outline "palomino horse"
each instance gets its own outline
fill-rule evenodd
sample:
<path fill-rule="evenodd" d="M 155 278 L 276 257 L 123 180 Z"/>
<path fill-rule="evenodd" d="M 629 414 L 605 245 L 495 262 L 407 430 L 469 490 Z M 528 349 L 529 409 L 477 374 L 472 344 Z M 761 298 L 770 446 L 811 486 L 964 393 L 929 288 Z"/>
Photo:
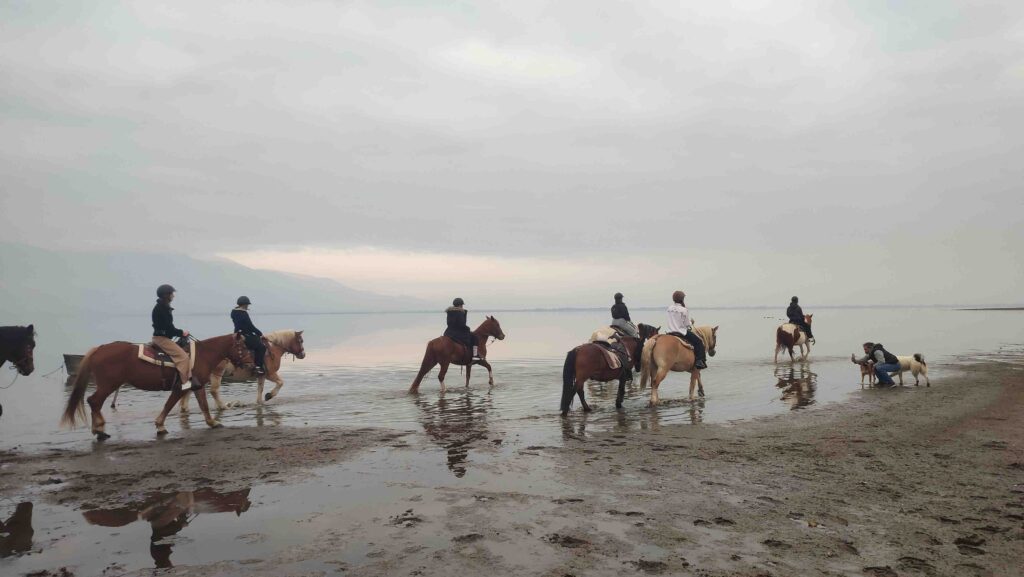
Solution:
<path fill-rule="evenodd" d="M 299 359 L 303 359 L 305 355 L 303 343 L 302 331 L 288 330 L 279 330 L 263 335 L 268 345 L 265 360 L 266 375 L 258 375 L 257 397 L 256 402 L 259 406 L 277 396 L 284 383 L 278 372 L 285 354 L 290 354 Z M 235 367 L 227 360 L 223 360 L 211 373 L 211 379 L 210 392 L 214 399 L 218 410 L 223 410 L 228 407 L 220 398 L 219 392 L 223 377 L 228 374 L 243 380 L 250 380 L 257 375 L 253 369 Z M 264 396 L 264 384 L 266 379 L 270 379 L 275 385 L 274 389 Z M 180 405 L 180 411 L 184 413 L 188 411 L 189 396 L 183 396 Z"/>
<path fill-rule="evenodd" d="M 84 357 L 77 373 L 71 394 L 62 418 L 62 424 L 74 426 L 78 418 L 85 420 L 84 399 L 87 385 L 91 376 L 96 384 L 96 391 L 87 399 L 92 411 L 92 431 L 101 441 L 110 437 L 104 432 L 105 420 L 100 412 L 107 397 L 125 383 L 130 384 L 139 389 L 150 391 L 165 390 L 165 371 L 177 369 L 153 365 L 138 358 L 139 345 L 122 341 L 118 341 L 94 347 Z M 253 361 L 241 335 L 229 334 L 200 341 L 196 343 L 192 378 L 204 385 L 209 382 L 212 370 L 225 358 L 237 365 L 251 365 Z M 167 434 L 164 424 L 167 415 L 184 393 L 181 388 L 173 388 L 163 410 L 155 422 L 158 436 Z M 222 426 L 210 415 L 205 388 L 193 390 L 207 423 L 212 429 Z"/>
<path fill-rule="evenodd" d="M 652 387 L 650 405 L 655 406 L 659 403 L 658 388 L 669 372 L 690 372 L 689 400 L 694 400 L 694 389 L 699 385 L 699 393 L 703 398 L 704 392 L 700 369 L 694 369 L 695 355 L 693 349 L 677 337 L 670 335 L 660 335 L 648 340 L 643 349 L 641 364 L 641 388 L 645 387 L 649 377 Z M 704 342 L 708 357 L 716 354 L 716 346 L 718 326 L 713 327 L 704 325 L 693 327 L 693 332 Z"/>
<path fill-rule="evenodd" d="M 794 346 L 799 346 L 801 354 L 800 360 L 806 360 L 810 350 L 811 345 L 805 332 L 800 329 L 797 325 L 790 323 L 785 323 L 777 328 L 776 335 L 776 344 L 774 362 L 778 363 L 778 353 L 784 349 L 787 349 L 791 358 L 791 362 L 794 361 Z M 805 322 L 811 327 L 813 314 L 809 315 L 804 315 Z"/>
<path fill-rule="evenodd" d="M 625 383 L 631 376 L 631 370 L 639 370 L 641 353 L 645 340 L 656 335 L 659 329 L 645 324 L 641 324 L 637 326 L 641 338 L 637 339 L 623 335 L 617 335 L 618 339 L 625 347 L 629 355 L 629 361 L 632 366 L 624 366 L 613 370 L 602 347 L 592 342 L 580 345 L 568 352 L 563 367 L 563 391 L 560 408 L 563 417 L 567 415 L 572 403 L 574 395 L 578 396 L 584 412 L 591 412 L 591 408 L 585 399 L 584 385 L 588 379 L 603 382 L 619 379 L 619 385 L 616 400 L 616 408 L 622 408 L 625 391 Z"/>
<path fill-rule="evenodd" d="M 455 364 L 464 366 L 467 354 L 466 347 L 445 336 L 441 336 L 428 342 L 420 370 L 410 388 L 409 393 L 416 393 L 424 376 L 436 365 L 442 365 L 438 375 L 441 393 L 447 389 L 444 380 L 449 364 Z M 494 386 L 492 367 L 486 360 L 486 346 L 488 338 L 493 337 L 499 340 L 504 340 L 505 336 L 496 318 L 490 316 L 472 333 L 477 337 L 479 359 L 473 359 L 470 365 L 466 367 L 466 386 L 469 387 L 471 367 L 474 363 L 485 367 L 488 371 L 489 379 L 489 385 Z"/>

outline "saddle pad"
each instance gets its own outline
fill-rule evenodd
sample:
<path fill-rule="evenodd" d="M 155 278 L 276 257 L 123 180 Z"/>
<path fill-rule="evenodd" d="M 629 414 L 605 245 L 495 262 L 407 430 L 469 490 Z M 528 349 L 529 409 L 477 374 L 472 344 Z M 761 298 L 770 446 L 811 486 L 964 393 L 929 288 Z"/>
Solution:
<path fill-rule="evenodd" d="M 660 335 L 654 338 L 659 338 L 662 336 L 670 336 L 678 340 L 684 347 L 694 351 L 693 345 L 682 338 L 672 334 L 668 334 Z"/>
<path fill-rule="evenodd" d="M 589 342 L 602 342 L 610 343 L 618 340 L 619 333 L 611 327 L 603 327 L 594 331 L 591 336 Z"/>
<path fill-rule="evenodd" d="M 610 369 L 615 370 L 621 369 L 622 365 L 621 361 L 622 359 L 619 352 L 613 349 L 608 345 L 600 341 L 597 341 L 592 344 L 596 344 L 605 356 Z"/>
<path fill-rule="evenodd" d="M 174 363 L 168 356 L 162 353 L 158 353 L 151 343 L 140 343 L 138 346 L 138 358 L 148 363 L 163 367 L 173 367 Z M 189 344 L 189 366 L 190 370 L 194 368 L 196 341 L 192 340 Z"/>

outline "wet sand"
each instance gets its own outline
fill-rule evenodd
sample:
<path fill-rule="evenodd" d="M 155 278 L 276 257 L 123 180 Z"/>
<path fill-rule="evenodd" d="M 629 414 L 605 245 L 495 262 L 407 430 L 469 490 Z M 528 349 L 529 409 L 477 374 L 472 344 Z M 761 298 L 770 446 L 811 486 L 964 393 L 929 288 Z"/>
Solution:
<path fill-rule="evenodd" d="M 563 422 L 562 442 L 538 445 L 525 434 L 437 423 L 427 434 L 379 429 L 252 427 L 184 431 L 165 440 L 132 443 L 109 441 L 90 452 L 0 453 L 0 497 L 36 502 L 35 536 L 30 547 L 16 550 L 16 573 L 95 575 L 151 575 L 154 570 L 123 550 L 122 531 L 142 533 L 155 563 L 169 575 L 442 575 L 465 574 L 608 575 L 632 574 L 733 575 L 1021 575 L 1024 565 L 1024 366 L 1018 360 L 969 365 L 933 380 L 933 386 L 866 390 L 845 403 L 730 425 L 660 425 L 655 417 L 640 427 L 625 414 L 619 430 L 586 432 L 587 419 L 576 412 Z M 47 557 L 74 538 L 84 518 L 94 525 L 120 527 L 78 560 L 66 551 L 59 563 Z M 219 512 L 232 513 L 237 525 L 213 524 Z M 466 452 L 473 451 L 473 471 L 466 475 Z M 222 553 L 199 551 L 204 543 Z"/>

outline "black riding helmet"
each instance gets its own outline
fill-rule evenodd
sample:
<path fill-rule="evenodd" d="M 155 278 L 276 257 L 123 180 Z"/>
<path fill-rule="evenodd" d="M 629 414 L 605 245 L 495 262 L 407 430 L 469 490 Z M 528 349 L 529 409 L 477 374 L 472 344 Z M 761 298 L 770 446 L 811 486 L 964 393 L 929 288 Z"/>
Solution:
<path fill-rule="evenodd" d="M 165 298 L 172 294 L 176 292 L 176 289 L 172 286 L 168 284 L 163 284 L 158 287 L 156 293 L 159 298 Z"/>
<path fill-rule="evenodd" d="M 624 297 L 622 293 L 615 293 L 614 297 L 615 301 L 622 301 Z"/>
<path fill-rule="evenodd" d="M 464 302 L 462 298 L 455 298 L 453 301 L 453 306 L 459 307 L 464 305 Z"/>
<path fill-rule="evenodd" d="M 791 299 L 791 302 L 794 303 L 798 303 L 798 299 L 799 300 L 797 296 L 793 296 Z"/>
<path fill-rule="evenodd" d="M 238 306 L 247 305 L 251 305 L 251 302 L 248 296 L 240 296 L 236 301 Z"/>

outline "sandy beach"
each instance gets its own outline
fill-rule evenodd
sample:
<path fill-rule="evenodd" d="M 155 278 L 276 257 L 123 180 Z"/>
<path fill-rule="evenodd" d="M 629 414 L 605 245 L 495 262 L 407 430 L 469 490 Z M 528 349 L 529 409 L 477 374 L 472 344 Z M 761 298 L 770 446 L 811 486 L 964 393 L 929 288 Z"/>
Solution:
<path fill-rule="evenodd" d="M 935 380 L 933 386 L 868 390 L 827 408 L 725 425 L 657 425 L 592 434 L 579 429 L 586 421 L 566 419 L 561 446 L 537 446 L 515 436 L 438 431 L 434 438 L 464 438 L 466 448 L 488 455 L 482 482 L 470 491 L 417 469 L 417 455 L 425 448 L 415 435 L 381 429 L 254 427 L 184 431 L 181 437 L 142 443 L 108 443 L 88 452 L 3 453 L 0 457 L 0 496 L 77 508 L 90 522 L 127 513 L 126 523 L 145 516 L 158 543 L 162 521 L 152 507 L 170 508 L 167 519 L 203 509 L 247 511 L 249 488 L 258 485 L 297 489 L 292 501 L 314 503 L 308 511 L 282 513 L 274 531 L 301 531 L 289 545 L 260 528 L 237 538 L 250 545 L 268 544 L 264 553 L 204 565 L 177 554 L 167 575 L 441 575 L 462 574 L 615 575 L 626 573 L 716 576 L 793 575 L 1019 575 L 1024 569 L 1024 385 L 1018 361 L 968 364 Z M 58 545 L 74 526 L 44 527 L 36 525 L 33 552 Z M 128 571 L 113 550 L 102 555 L 103 575 L 150 575 L 153 569 Z M 72 565 L 35 570 L 31 575 L 93 575 L 91 570 Z"/>

